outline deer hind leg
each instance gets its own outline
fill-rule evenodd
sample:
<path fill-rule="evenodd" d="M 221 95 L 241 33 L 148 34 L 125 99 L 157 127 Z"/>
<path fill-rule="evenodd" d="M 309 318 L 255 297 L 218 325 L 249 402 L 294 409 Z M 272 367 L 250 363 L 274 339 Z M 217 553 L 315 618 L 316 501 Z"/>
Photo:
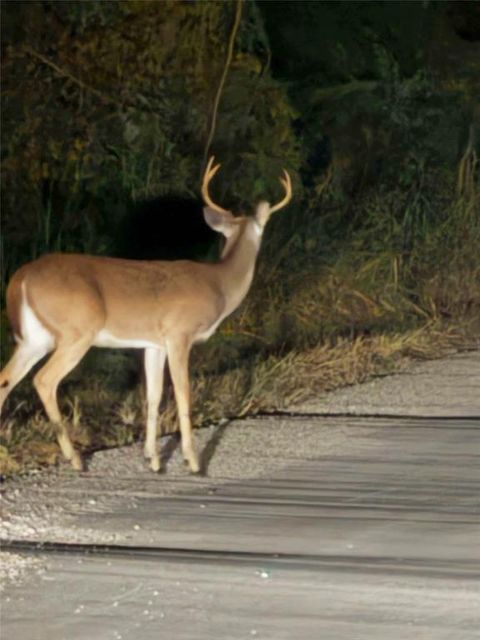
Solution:
<path fill-rule="evenodd" d="M 74 448 L 69 436 L 66 424 L 63 420 L 57 402 L 57 389 L 60 382 L 78 363 L 88 350 L 93 341 L 93 336 L 79 338 L 75 343 L 64 341 L 60 342 L 51 357 L 35 376 L 34 384 L 49 419 L 56 428 L 58 442 L 65 458 L 70 461 L 75 469 L 82 470 L 83 466 L 80 455 Z"/>
<path fill-rule="evenodd" d="M 190 414 L 190 391 L 188 365 L 191 344 L 189 340 L 184 339 L 173 341 L 167 341 L 167 349 L 169 366 L 174 388 L 181 433 L 182 449 L 184 459 L 189 463 L 191 471 L 196 474 L 199 470 L 199 464 L 197 455 L 194 446 Z"/>
<path fill-rule="evenodd" d="M 145 351 L 145 367 L 147 399 L 147 412 L 146 435 L 144 450 L 144 454 L 146 458 L 150 459 L 150 466 L 153 471 L 159 472 L 161 465 L 160 453 L 157 444 L 157 433 L 158 409 L 161 399 L 163 391 L 164 370 L 166 355 L 165 349 L 161 348 L 147 348 Z"/>
<path fill-rule="evenodd" d="M 11 358 L 4 368 L 0 373 L 0 414 L 3 405 L 7 397 L 12 390 L 27 374 L 34 365 L 42 358 L 46 355 L 49 349 L 45 345 L 30 343 L 25 341 L 18 344 Z"/>

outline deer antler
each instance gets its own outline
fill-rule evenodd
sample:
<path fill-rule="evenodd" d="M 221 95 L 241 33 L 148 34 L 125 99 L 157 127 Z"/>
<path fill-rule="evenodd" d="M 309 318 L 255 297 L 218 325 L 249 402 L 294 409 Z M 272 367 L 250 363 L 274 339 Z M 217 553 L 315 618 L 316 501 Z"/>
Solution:
<path fill-rule="evenodd" d="M 284 177 L 280 177 L 279 180 L 285 189 L 286 193 L 285 197 L 277 204 L 270 208 L 270 214 L 271 214 L 286 206 L 290 201 L 292 197 L 292 190 L 291 179 L 287 171 L 284 168 Z"/>
<path fill-rule="evenodd" d="M 219 169 L 221 165 L 217 164 L 212 167 L 214 160 L 214 156 L 211 156 L 208 162 L 205 172 L 202 184 L 201 192 L 205 203 L 214 210 L 219 213 L 226 214 L 231 213 L 227 210 L 214 203 L 211 199 L 208 192 L 208 186 L 211 180 L 216 173 Z"/>

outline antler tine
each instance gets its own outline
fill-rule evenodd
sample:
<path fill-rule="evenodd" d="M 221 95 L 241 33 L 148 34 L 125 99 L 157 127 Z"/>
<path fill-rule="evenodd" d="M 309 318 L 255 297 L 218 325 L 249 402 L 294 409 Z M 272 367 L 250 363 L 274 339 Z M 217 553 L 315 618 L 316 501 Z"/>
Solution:
<path fill-rule="evenodd" d="M 208 186 L 211 180 L 220 168 L 221 164 L 217 164 L 212 167 L 214 160 L 213 154 L 209 159 L 205 172 L 202 184 L 201 192 L 205 203 L 211 208 L 220 213 L 227 214 L 231 213 L 229 211 L 221 207 L 215 203 L 213 201 L 210 197 L 208 190 Z"/>
<path fill-rule="evenodd" d="M 214 161 L 215 157 L 213 155 L 209 158 L 205 172 L 205 176 L 209 176 L 208 177 L 209 180 L 216 172 L 220 167 L 220 163 L 214 166 L 212 171 L 212 165 Z"/>
<path fill-rule="evenodd" d="M 292 197 L 292 190 L 291 179 L 289 173 L 284 168 L 284 177 L 280 177 L 279 180 L 285 189 L 286 193 L 285 197 L 277 204 L 270 208 L 270 214 L 275 212 L 284 207 L 289 203 Z"/>

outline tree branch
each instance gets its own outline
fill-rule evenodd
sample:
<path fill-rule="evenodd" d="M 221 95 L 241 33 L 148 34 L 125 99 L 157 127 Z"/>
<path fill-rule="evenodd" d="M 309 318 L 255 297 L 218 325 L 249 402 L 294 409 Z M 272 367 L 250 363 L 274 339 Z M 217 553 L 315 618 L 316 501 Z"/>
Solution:
<path fill-rule="evenodd" d="M 24 51 L 31 56 L 36 58 L 54 70 L 60 75 L 69 79 L 83 89 L 92 93 L 98 97 L 109 99 L 107 96 L 96 89 L 86 84 L 66 70 L 60 67 L 42 54 L 28 47 L 24 47 Z"/>

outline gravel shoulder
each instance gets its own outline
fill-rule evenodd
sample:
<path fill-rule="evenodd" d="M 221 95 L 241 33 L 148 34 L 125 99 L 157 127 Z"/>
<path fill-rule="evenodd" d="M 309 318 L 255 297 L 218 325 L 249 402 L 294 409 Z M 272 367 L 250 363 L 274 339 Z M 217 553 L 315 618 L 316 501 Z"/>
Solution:
<path fill-rule="evenodd" d="M 384 377 L 378 377 L 362 384 L 342 388 L 296 406 L 295 410 L 303 414 L 356 415 L 454 417 L 480 417 L 480 351 L 476 350 L 456 354 L 444 359 L 414 363 L 403 372 Z"/>
<path fill-rule="evenodd" d="M 162 437 L 165 473 L 154 475 L 143 460 L 141 444 L 98 452 L 88 461 L 88 472 L 77 475 L 68 465 L 8 480 L 1 488 L 2 522 L 0 532 L 0 540 L 18 540 L 93 543 L 101 544 L 152 543 L 139 524 L 128 532 L 115 529 L 115 517 L 107 529 L 94 526 L 96 515 L 131 513 L 135 524 L 135 511 L 144 499 L 187 494 L 209 495 L 232 483 L 264 478 L 309 460 L 354 455 L 360 446 L 371 448 L 376 427 L 368 424 L 359 425 L 357 420 L 328 418 L 321 415 L 342 415 L 480 417 L 480 350 L 454 355 L 445 359 L 414 364 L 408 371 L 330 393 L 311 402 L 291 408 L 292 413 L 302 419 L 279 416 L 237 420 L 200 430 L 196 433 L 198 448 L 202 453 L 208 473 L 206 477 L 190 475 L 182 460 L 176 436 Z M 4 581 L 17 580 L 29 569 L 22 558 L 3 553 L 0 557 L 0 576 Z"/>

